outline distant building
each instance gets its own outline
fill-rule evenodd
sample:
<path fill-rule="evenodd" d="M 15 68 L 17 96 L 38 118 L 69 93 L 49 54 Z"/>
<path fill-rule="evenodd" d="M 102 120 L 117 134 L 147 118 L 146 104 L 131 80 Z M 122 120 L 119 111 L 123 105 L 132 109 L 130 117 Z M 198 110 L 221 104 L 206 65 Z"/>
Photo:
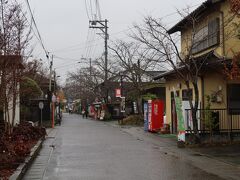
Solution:
<path fill-rule="evenodd" d="M 106 93 L 108 96 L 108 103 L 109 110 L 113 117 L 118 118 L 123 115 L 120 113 L 121 105 L 121 99 L 120 97 L 116 97 L 116 90 L 119 89 L 121 90 L 121 97 L 125 97 L 126 99 L 126 114 L 130 114 L 134 113 L 134 109 L 133 108 L 134 104 L 133 103 L 136 89 L 133 82 L 130 82 L 128 78 L 127 79 L 128 73 L 126 72 L 122 72 L 112 77 L 108 80 L 106 86 L 103 81 L 103 83 L 96 87 L 96 94 L 98 94 L 98 99 L 102 99 L 101 103 L 105 97 L 106 100 Z M 160 73 L 159 71 L 145 71 L 141 78 L 142 81 L 141 86 L 143 95 L 144 94 L 150 93 L 155 94 L 158 98 L 164 100 L 165 102 L 165 81 L 162 81 L 154 82 L 153 79 L 156 75 Z"/>

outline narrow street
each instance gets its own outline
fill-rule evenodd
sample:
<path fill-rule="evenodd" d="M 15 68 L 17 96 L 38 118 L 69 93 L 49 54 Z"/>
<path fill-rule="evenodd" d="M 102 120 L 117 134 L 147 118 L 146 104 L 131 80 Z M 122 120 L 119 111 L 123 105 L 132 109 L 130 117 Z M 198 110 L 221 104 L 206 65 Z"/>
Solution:
<path fill-rule="evenodd" d="M 78 115 L 71 115 L 65 114 L 62 126 L 56 128 L 47 138 L 39 155 L 23 179 L 60 179 L 65 180 L 67 179 L 108 180 L 165 180 L 180 179 L 185 180 L 192 179 L 197 180 L 204 179 L 219 180 L 220 178 L 206 173 L 176 158 L 166 155 L 154 146 L 151 144 L 139 140 L 128 134 L 123 132 L 119 129 L 107 125 L 102 122 L 88 119 L 82 119 L 82 117 Z"/>

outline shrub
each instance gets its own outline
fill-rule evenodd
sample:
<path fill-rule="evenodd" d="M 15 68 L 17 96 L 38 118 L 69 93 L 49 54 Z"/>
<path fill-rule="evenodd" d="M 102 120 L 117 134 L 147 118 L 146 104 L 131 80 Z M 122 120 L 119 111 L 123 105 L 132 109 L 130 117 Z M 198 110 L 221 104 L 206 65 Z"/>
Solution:
<path fill-rule="evenodd" d="M 120 123 L 120 125 L 132 125 L 141 126 L 145 123 L 144 122 L 143 116 L 139 115 L 131 115 L 123 119 Z"/>

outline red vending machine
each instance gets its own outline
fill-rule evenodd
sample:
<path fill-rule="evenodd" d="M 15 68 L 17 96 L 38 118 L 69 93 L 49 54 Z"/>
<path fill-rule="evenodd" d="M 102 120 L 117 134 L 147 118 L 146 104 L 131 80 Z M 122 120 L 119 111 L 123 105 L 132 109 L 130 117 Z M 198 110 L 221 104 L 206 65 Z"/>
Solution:
<path fill-rule="evenodd" d="M 161 100 L 149 100 L 148 103 L 148 113 L 149 129 L 147 129 L 151 132 L 156 132 L 161 131 L 159 130 L 163 127 L 164 121 L 164 102 Z"/>

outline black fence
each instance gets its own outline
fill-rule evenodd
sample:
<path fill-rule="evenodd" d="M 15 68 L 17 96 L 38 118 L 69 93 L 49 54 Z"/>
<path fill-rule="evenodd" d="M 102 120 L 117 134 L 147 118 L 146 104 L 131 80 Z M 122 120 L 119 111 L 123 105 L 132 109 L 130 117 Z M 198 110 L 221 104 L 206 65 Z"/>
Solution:
<path fill-rule="evenodd" d="M 198 129 L 200 133 L 207 133 L 211 132 L 216 133 L 222 133 L 226 132 L 227 133 L 240 132 L 240 109 L 198 109 L 197 111 Z M 185 116 L 184 118 L 186 119 L 185 123 L 186 131 L 189 132 L 193 131 L 192 111 L 190 109 L 186 109 L 185 112 Z"/>

